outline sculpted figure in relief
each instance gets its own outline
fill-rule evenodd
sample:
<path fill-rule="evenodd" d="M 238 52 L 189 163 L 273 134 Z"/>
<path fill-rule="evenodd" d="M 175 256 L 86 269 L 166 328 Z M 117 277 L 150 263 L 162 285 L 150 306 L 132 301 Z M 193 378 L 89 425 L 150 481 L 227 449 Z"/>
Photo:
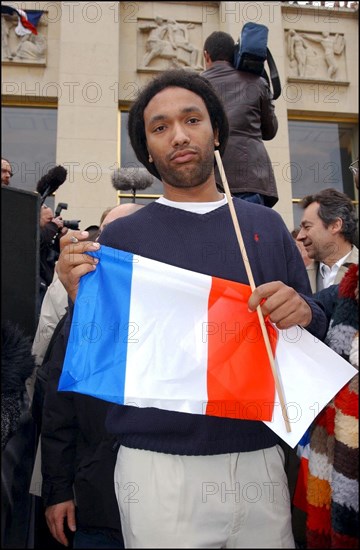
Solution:
<path fill-rule="evenodd" d="M 178 60 L 182 62 L 186 65 L 190 66 L 196 69 L 203 69 L 203 66 L 198 62 L 200 51 L 190 42 L 188 29 L 192 29 L 196 26 L 192 23 L 184 24 L 179 23 L 172 19 L 168 19 L 169 34 L 173 43 L 174 43 L 177 50 Z M 185 51 L 187 55 L 183 55 Z"/>
<path fill-rule="evenodd" d="M 324 31 L 320 37 L 312 35 L 306 34 L 301 35 L 308 40 L 319 43 L 322 47 L 324 51 L 324 56 L 327 66 L 328 79 L 335 79 L 338 69 L 338 65 L 335 58 L 335 55 L 339 55 L 343 52 L 345 45 L 345 39 L 343 35 L 337 34 L 333 37 L 328 33 L 330 32 Z"/>
<path fill-rule="evenodd" d="M 146 52 L 143 59 L 143 65 L 148 66 L 152 59 L 158 56 L 163 56 L 169 45 L 175 50 L 175 47 L 170 42 L 167 36 L 168 32 L 167 24 L 165 22 L 161 17 L 155 17 L 154 22 L 150 22 L 139 26 L 140 32 L 145 32 L 150 30 L 146 43 Z M 170 57 L 174 57 L 175 53 L 170 51 Z"/>
<path fill-rule="evenodd" d="M 305 77 L 307 56 L 307 45 L 304 39 L 294 30 L 290 30 L 288 36 L 288 56 L 291 62 L 295 62 L 297 69 L 297 73 L 299 77 Z"/>
<path fill-rule="evenodd" d="M 198 61 L 200 51 L 190 42 L 188 30 L 195 27 L 193 24 L 181 24 L 172 19 L 165 20 L 160 17 L 155 17 L 153 22 L 151 22 L 139 25 L 140 32 L 146 32 L 150 31 L 145 46 L 146 52 L 143 58 L 143 64 L 146 68 L 154 58 L 159 57 L 165 59 L 169 59 L 171 66 L 180 68 L 186 66 L 190 66 L 196 69 L 203 69 L 202 65 Z"/>
<path fill-rule="evenodd" d="M 46 43 L 45 37 L 41 35 L 28 34 L 23 36 L 17 49 L 15 55 L 14 60 L 20 60 L 39 61 L 37 62 L 45 61 Z"/>
<path fill-rule="evenodd" d="M 30 64 L 45 63 L 46 61 L 47 39 L 43 34 L 39 33 L 36 35 L 32 33 L 25 34 L 20 37 L 16 32 L 15 27 L 17 23 L 14 18 L 10 18 L 3 16 L 1 18 L 1 24 L 2 46 L 1 57 L 2 61 L 19 62 L 26 62 Z"/>
<path fill-rule="evenodd" d="M 14 23 L 10 21 L 9 23 L 2 15 L 1 20 L 1 34 L 2 42 L 1 59 L 4 60 L 11 60 L 13 57 L 11 50 L 9 37 L 11 28 L 13 27 Z"/>

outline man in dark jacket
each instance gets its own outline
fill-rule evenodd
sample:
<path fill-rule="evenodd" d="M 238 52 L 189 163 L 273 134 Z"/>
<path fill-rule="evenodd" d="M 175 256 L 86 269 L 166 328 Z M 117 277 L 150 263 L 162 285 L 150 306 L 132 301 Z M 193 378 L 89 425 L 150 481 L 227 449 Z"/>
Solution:
<path fill-rule="evenodd" d="M 1 548 L 33 548 L 32 510 L 32 499 L 27 490 L 30 482 L 35 450 L 35 426 L 28 409 L 29 405 L 25 385 L 25 381 L 31 374 L 35 366 L 34 358 L 31 354 L 31 339 L 20 326 L 8 319 L 3 319 L 1 329 L 1 479 Z"/>
<path fill-rule="evenodd" d="M 39 398 L 40 383 L 36 386 L 34 399 L 33 414 L 41 423 L 42 441 L 41 453 L 43 482 L 42 487 L 42 495 L 46 509 L 45 515 L 50 532 L 59 543 L 68 544 L 69 531 L 76 531 L 73 543 L 73 548 L 123 548 L 123 542 L 120 524 L 120 518 L 114 488 L 113 475 L 117 453 L 114 444 L 115 440 L 105 432 L 105 419 L 109 403 L 86 396 L 62 393 L 57 391 L 67 343 L 69 324 L 67 317 L 62 317 L 46 352 L 41 370 L 47 378 L 44 389 L 45 396 L 41 422 L 38 409 L 41 415 L 41 404 L 37 405 L 37 397 Z M 143 206 L 138 204 L 124 204 L 111 209 L 101 223 L 101 229 L 119 217 L 128 216 Z M 72 235 L 66 237 L 71 243 Z M 44 377 L 39 375 L 38 382 Z M 146 176 L 141 174 L 140 179 Z"/>
<path fill-rule="evenodd" d="M 67 537 L 72 538 L 69 531 L 76 531 L 73 542 L 73 548 L 123 548 L 123 543 L 119 513 L 115 493 L 113 476 L 117 452 L 114 438 L 108 435 L 104 426 L 109 403 L 86 396 L 67 393 L 57 391 L 59 379 L 62 370 L 69 330 L 69 322 L 67 316 L 60 319 L 45 354 L 35 390 L 32 412 L 37 421 L 41 423 L 42 491 L 42 495 L 46 509 L 45 515 L 50 532 L 59 543 L 67 544 Z M 139 204 L 121 204 L 110 210 L 101 223 L 101 230 L 116 219 L 132 214 L 143 206 Z M 67 234 L 67 243 L 74 242 L 72 234 Z M 41 395 L 43 391 L 45 395 L 42 413 Z M 139 174 L 139 179 L 147 178 L 146 174 Z M 43 387 L 40 381 L 44 379 L 44 373 L 46 381 Z M 57 287 L 57 292 L 61 292 L 61 288 Z M 123 171 L 120 176 L 125 177 Z"/>
<path fill-rule="evenodd" d="M 47 370 L 48 374 L 42 419 L 42 473 L 43 477 L 42 494 L 46 508 L 47 521 L 51 532 L 57 541 L 67 546 L 69 533 L 63 520 L 67 515 L 70 531 L 76 531 L 73 544 L 73 548 L 123 548 L 123 542 L 113 480 L 114 468 L 117 454 L 112 438 L 106 434 L 104 426 L 105 418 L 109 404 L 101 400 L 78 394 L 78 395 L 57 391 L 65 353 L 69 327 L 66 317 L 52 344 L 51 353 L 42 368 Z M 63 513 L 60 521 L 54 522 L 51 513 L 53 507 L 63 507 Z"/>
<path fill-rule="evenodd" d="M 230 35 L 224 32 L 216 31 L 207 38 L 204 44 L 204 54 L 206 70 L 202 74 L 213 86 L 222 99 L 229 122 L 230 128 L 229 138 L 224 155 L 222 159 L 226 176 L 233 195 L 271 207 L 275 205 L 278 200 L 277 189 L 271 161 L 262 140 L 272 140 L 277 133 L 278 123 L 275 113 L 270 89 L 265 79 L 254 74 L 237 70 L 233 67 L 234 41 Z M 218 187 L 222 190 L 221 180 L 216 170 L 216 180 Z"/>

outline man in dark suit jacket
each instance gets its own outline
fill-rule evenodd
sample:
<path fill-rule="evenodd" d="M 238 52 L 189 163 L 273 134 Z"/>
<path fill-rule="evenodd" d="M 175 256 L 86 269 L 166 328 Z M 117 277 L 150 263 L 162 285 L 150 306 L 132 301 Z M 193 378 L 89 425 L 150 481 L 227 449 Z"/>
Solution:
<path fill-rule="evenodd" d="M 235 44 L 233 38 L 225 32 L 215 31 L 207 38 L 204 44 L 204 54 L 206 70 L 202 74 L 214 87 L 222 99 L 228 118 L 230 126 L 230 134 L 224 155 L 222 159 L 226 176 L 233 195 L 271 207 L 275 205 L 278 200 L 277 188 L 270 158 L 262 140 L 270 140 L 275 137 L 278 127 L 278 122 L 276 117 L 270 89 L 264 78 L 247 72 L 236 70 L 233 66 L 233 60 Z M 217 172 L 216 179 L 218 186 L 222 190 L 221 180 Z"/>

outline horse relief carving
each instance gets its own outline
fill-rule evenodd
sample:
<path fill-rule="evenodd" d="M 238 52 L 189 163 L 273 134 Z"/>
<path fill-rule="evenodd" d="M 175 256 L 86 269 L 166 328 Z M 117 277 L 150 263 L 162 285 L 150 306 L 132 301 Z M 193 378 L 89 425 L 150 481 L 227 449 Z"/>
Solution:
<path fill-rule="evenodd" d="M 201 52 L 191 41 L 189 31 L 195 28 L 195 23 L 180 23 L 173 19 L 164 19 L 156 16 L 153 20 L 139 24 L 138 30 L 146 35 L 145 52 L 142 59 L 140 68 L 164 69 L 157 63 L 161 60 L 167 60 L 167 67 L 179 68 L 190 67 L 196 70 L 203 70 Z"/>

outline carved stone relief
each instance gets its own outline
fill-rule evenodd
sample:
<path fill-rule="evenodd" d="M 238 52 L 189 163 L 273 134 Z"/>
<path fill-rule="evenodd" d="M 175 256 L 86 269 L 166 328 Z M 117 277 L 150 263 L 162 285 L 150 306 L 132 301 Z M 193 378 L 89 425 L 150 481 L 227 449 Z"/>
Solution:
<path fill-rule="evenodd" d="M 288 61 L 288 71 L 289 77 L 302 79 L 306 78 L 320 80 L 343 81 L 347 80 L 346 74 L 345 55 L 345 39 L 343 34 L 332 34 L 328 32 L 317 33 L 309 32 L 305 33 L 291 29 L 285 33 L 286 50 Z"/>
<path fill-rule="evenodd" d="M 45 65 L 47 52 L 47 39 L 45 33 L 47 26 L 40 21 L 37 27 L 38 34 L 27 34 L 23 36 L 18 36 L 15 32 L 15 28 L 17 24 L 17 18 L 5 15 L 1 15 L 1 30 L 2 40 L 1 59 L 2 63 L 11 64 L 24 64 Z"/>
<path fill-rule="evenodd" d="M 160 17 L 156 17 L 151 20 L 138 20 L 138 50 L 139 54 L 138 63 L 138 70 L 146 70 L 159 71 L 169 68 L 184 68 L 188 67 L 199 71 L 203 70 L 202 53 L 201 46 L 196 44 L 196 38 L 201 37 L 201 24 L 178 22 L 173 19 L 164 19 Z"/>

